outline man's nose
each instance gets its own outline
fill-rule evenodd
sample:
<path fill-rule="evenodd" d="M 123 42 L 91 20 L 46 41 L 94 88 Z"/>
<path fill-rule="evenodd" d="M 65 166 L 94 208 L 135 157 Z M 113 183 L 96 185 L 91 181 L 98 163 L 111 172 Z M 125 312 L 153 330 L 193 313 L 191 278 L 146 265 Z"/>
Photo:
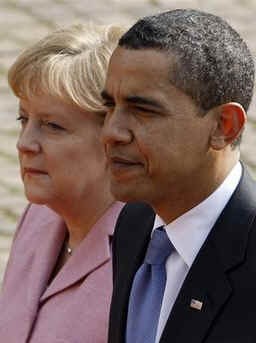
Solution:
<path fill-rule="evenodd" d="M 122 145 L 128 144 L 132 141 L 133 137 L 133 133 L 131 128 L 127 119 L 128 115 L 120 112 L 121 111 L 115 111 L 111 113 L 106 115 L 102 132 L 102 138 L 104 145 L 113 144 L 124 144 Z"/>
<path fill-rule="evenodd" d="M 35 154 L 39 152 L 41 148 L 40 146 L 39 139 L 39 135 L 35 127 L 32 123 L 28 122 L 25 127 L 23 127 L 21 131 L 16 145 L 19 152 L 24 153 L 33 153 Z"/>

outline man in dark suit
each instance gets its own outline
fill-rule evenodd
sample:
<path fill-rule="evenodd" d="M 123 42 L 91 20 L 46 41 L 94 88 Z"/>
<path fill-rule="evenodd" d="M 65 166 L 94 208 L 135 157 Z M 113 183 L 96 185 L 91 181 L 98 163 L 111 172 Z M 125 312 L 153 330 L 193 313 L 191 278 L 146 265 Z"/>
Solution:
<path fill-rule="evenodd" d="M 103 136 L 111 182 L 111 190 L 117 199 L 133 203 L 126 206 L 120 215 L 113 244 L 114 286 L 110 318 L 109 343 L 159 343 L 230 343 L 256 343 L 256 328 L 254 324 L 256 315 L 256 186 L 239 160 L 239 145 L 253 91 L 254 79 L 254 65 L 252 56 L 248 48 L 237 32 L 219 17 L 198 11 L 185 9 L 171 11 L 141 19 L 122 37 L 111 59 L 105 89 L 102 94 L 107 110 L 103 131 Z M 160 262 L 152 262 L 152 250 L 156 235 L 161 250 L 163 241 L 168 251 Z M 155 265 L 165 264 L 156 271 Z"/>

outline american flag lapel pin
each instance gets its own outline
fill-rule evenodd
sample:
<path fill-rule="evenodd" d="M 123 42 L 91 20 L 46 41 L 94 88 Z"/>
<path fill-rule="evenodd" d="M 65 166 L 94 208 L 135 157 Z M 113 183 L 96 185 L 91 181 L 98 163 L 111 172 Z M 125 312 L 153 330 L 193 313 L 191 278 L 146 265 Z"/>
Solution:
<path fill-rule="evenodd" d="M 203 302 L 200 301 L 195 299 L 191 299 L 190 306 L 191 308 L 201 311 L 203 306 Z"/>

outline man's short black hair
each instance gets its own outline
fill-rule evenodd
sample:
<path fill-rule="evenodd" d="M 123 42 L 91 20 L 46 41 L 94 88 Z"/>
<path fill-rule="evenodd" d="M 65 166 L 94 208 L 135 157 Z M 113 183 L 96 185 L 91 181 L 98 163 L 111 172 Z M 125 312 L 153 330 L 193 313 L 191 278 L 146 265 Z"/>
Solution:
<path fill-rule="evenodd" d="M 176 87 L 191 97 L 204 113 L 219 105 L 230 102 L 239 102 L 247 112 L 252 97 L 254 82 L 254 65 L 253 58 L 246 44 L 240 36 L 226 21 L 219 17 L 208 13 L 190 9 L 178 9 L 143 18 L 130 28 L 120 39 L 119 46 L 129 49 L 156 49 L 170 55 L 170 82 Z"/>

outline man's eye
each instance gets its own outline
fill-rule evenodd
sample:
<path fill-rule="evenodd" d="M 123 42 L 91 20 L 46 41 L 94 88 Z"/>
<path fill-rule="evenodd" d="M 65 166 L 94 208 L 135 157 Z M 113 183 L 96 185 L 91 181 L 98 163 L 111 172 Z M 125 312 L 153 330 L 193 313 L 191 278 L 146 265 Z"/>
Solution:
<path fill-rule="evenodd" d="M 138 114 L 140 116 L 147 117 L 145 118 L 156 116 L 157 114 L 157 112 L 151 109 L 146 107 L 136 106 L 134 109 L 136 114 Z"/>
<path fill-rule="evenodd" d="M 21 123 L 21 126 L 23 126 L 27 123 L 28 119 L 28 118 L 22 115 L 20 115 L 15 119 Z"/>
<path fill-rule="evenodd" d="M 106 101 L 103 105 L 107 108 L 113 108 L 115 105 L 115 103 L 111 101 Z"/>
<path fill-rule="evenodd" d="M 151 109 L 140 106 L 136 106 L 136 110 L 140 111 L 141 112 L 145 112 L 150 113 L 148 112 L 153 112 Z"/>

